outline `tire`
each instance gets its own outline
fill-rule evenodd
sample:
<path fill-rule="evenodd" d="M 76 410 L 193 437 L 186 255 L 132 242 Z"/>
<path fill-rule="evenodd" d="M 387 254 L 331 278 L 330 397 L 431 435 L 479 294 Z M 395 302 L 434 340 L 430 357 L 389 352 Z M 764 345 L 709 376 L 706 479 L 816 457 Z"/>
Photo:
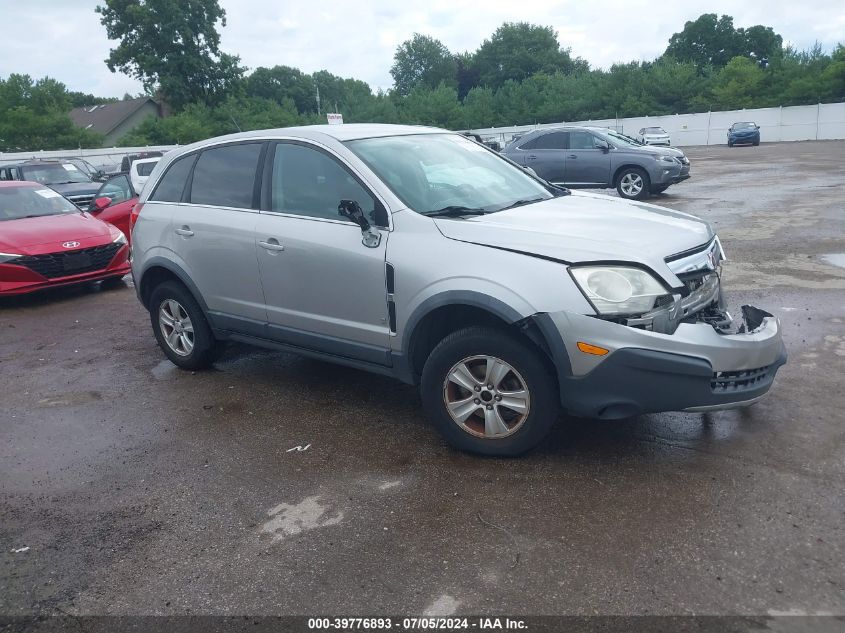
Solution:
<path fill-rule="evenodd" d="M 759 146 L 760 142 L 759 140 L 753 142 L 753 146 Z"/>
<path fill-rule="evenodd" d="M 733 147 L 733 143 L 729 141 L 728 142 L 727 144 L 729 148 L 732 148 Z"/>
<path fill-rule="evenodd" d="M 629 167 L 624 169 L 618 174 L 616 188 L 620 197 L 631 200 L 636 199 L 642 199 L 648 197 L 650 190 L 650 180 L 648 175 L 643 169 L 635 167 Z"/>
<path fill-rule="evenodd" d="M 166 281 L 155 287 L 150 295 L 149 308 L 151 323 L 157 342 L 169 360 L 179 367 L 188 370 L 197 370 L 206 368 L 212 365 L 219 355 L 222 345 L 215 340 L 202 310 L 192 294 L 180 283 L 173 281 Z M 167 318 L 172 322 L 175 315 L 179 325 L 168 325 Z"/>
<path fill-rule="evenodd" d="M 506 331 L 484 327 L 473 326 L 453 333 L 442 340 L 429 355 L 422 372 L 421 393 L 424 408 L 429 418 L 445 439 L 456 449 L 484 455 L 514 456 L 534 448 L 549 432 L 559 415 L 560 407 L 555 376 L 538 351 Z M 447 403 L 452 403 L 452 414 Z M 488 375 L 492 367 L 493 377 Z"/>

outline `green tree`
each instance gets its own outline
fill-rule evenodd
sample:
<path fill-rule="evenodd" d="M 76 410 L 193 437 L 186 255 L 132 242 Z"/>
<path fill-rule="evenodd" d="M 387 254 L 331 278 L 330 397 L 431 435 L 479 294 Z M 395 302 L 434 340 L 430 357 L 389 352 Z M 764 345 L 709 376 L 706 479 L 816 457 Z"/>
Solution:
<path fill-rule="evenodd" d="M 499 89 L 508 80 L 521 81 L 537 73 L 552 74 L 556 72 L 570 73 L 587 70 L 587 63 L 580 59 L 572 59 L 569 49 L 561 49 L 556 32 L 552 27 L 520 23 L 506 23 L 499 27 L 490 38 L 484 41 L 475 55 L 474 62 L 479 74 L 479 84 Z"/>
<path fill-rule="evenodd" d="M 445 84 L 433 89 L 421 86 L 415 89 L 401 101 L 400 114 L 401 120 L 407 123 L 436 126 L 456 129 L 462 126 L 463 120 L 456 89 Z"/>
<path fill-rule="evenodd" d="M 700 15 L 696 20 L 686 22 L 682 31 L 672 35 L 664 55 L 683 61 L 692 62 L 700 69 L 710 66 L 722 68 L 733 58 L 737 56 L 753 57 L 758 62 L 769 61 L 780 54 L 783 41 L 781 36 L 775 33 L 771 27 L 756 25 L 746 29 L 734 27 L 733 18 L 727 15 L 718 16 L 714 13 Z"/>
<path fill-rule="evenodd" d="M 435 88 L 442 83 L 457 88 L 456 73 L 457 67 L 455 59 L 443 43 L 432 37 L 415 33 L 411 39 L 407 40 L 398 46 L 394 55 L 394 62 L 390 70 L 394 83 L 396 92 L 403 96 L 408 94 L 415 88 L 421 86 L 431 88 Z"/>
<path fill-rule="evenodd" d="M 670 37 L 669 44 L 664 54 L 680 61 L 688 61 L 694 63 L 699 69 L 709 65 L 723 68 L 733 56 L 741 54 L 742 42 L 733 24 L 733 17 L 725 15 L 719 16 L 713 12 L 699 16 L 696 20 L 686 22 L 682 31 L 674 34 Z"/>
<path fill-rule="evenodd" d="M 755 99 L 759 96 L 765 77 L 765 73 L 755 61 L 747 57 L 737 56 L 730 60 L 726 66 L 715 76 L 712 89 L 713 105 L 718 109 L 737 109 L 755 107 Z"/>
<path fill-rule="evenodd" d="M 168 0 L 105 0 L 105 4 L 96 8 L 109 38 L 120 42 L 111 51 L 106 63 L 112 72 L 120 71 L 140 80 L 150 95 L 160 91 L 171 106 L 178 110 L 190 103 L 196 102 L 214 105 L 234 93 L 243 73 L 238 57 L 223 53 L 219 47 L 220 39 L 216 23 L 225 26 L 225 12 L 219 5 L 218 0 Z"/>
<path fill-rule="evenodd" d="M 101 135 L 74 126 L 68 115 L 72 102 L 64 84 L 50 78 L 45 78 L 35 81 L 28 75 L 13 74 L 4 80 L 0 80 L 0 151 L 11 151 L 69 149 L 83 147 L 98 147 L 103 140 Z"/>
<path fill-rule="evenodd" d="M 280 104 L 288 98 L 293 100 L 299 113 L 316 112 L 315 86 L 313 78 L 298 69 L 287 66 L 278 65 L 271 68 L 260 67 L 255 69 L 246 79 L 246 92 L 248 96 L 258 97 L 273 100 Z"/>

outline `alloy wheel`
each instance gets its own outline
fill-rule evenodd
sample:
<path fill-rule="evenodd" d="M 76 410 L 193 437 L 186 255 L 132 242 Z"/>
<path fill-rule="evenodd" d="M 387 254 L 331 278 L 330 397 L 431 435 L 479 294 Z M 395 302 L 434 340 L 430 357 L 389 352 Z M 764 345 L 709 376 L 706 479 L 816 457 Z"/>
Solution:
<path fill-rule="evenodd" d="M 173 299 L 166 299 L 159 305 L 159 323 L 163 337 L 170 349 L 175 353 L 181 356 L 189 356 L 194 349 L 194 331 L 192 322 L 184 307 L 177 301 Z"/>
<path fill-rule="evenodd" d="M 625 195 L 631 197 L 635 197 L 640 194 L 644 186 L 643 179 L 640 175 L 634 172 L 628 172 L 621 178 L 620 187 Z"/>
<path fill-rule="evenodd" d="M 489 439 L 498 439 L 511 435 L 520 429 L 528 417 L 530 409 L 530 392 L 525 381 L 516 369 L 506 362 L 493 356 L 470 356 L 456 363 L 447 373 L 443 388 L 443 397 L 446 408 L 453 421 L 464 431 L 474 436 Z"/>

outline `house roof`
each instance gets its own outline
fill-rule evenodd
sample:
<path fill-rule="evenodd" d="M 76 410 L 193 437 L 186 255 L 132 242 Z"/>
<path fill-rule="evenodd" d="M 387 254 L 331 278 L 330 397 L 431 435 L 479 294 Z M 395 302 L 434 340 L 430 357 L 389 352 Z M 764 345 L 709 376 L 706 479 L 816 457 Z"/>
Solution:
<path fill-rule="evenodd" d="M 135 99 L 119 101 L 96 106 L 86 106 L 73 109 L 69 115 L 75 125 L 87 129 L 91 129 L 102 134 L 107 134 L 111 132 L 148 102 L 157 103 L 149 96 Z"/>

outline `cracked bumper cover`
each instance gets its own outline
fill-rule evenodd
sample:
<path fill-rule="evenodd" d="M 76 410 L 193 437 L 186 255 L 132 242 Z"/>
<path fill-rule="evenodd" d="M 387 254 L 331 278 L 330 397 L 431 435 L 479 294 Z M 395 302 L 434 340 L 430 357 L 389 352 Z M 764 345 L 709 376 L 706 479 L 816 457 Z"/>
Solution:
<path fill-rule="evenodd" d="M 672 335 L 638 329 L 587 316 L 560 312 L 540 315 L 535 319 L 548 341 L 558 338 L 549 345 L 558 371 L 562 408 L 574 415 L 607 419 L 617 419 L 645 413 L 688 410 L 697 411 L 744 406 L 757 400 L 769 391 L 777 371 L 787 360 L 779 319 L 767 315 L 755 330 L 734 334 L 721 334 L 707 323 L 682 323 Z M 576 348 L 579 340 L 611 350 L 604 357 L 586 354 Z"/>

